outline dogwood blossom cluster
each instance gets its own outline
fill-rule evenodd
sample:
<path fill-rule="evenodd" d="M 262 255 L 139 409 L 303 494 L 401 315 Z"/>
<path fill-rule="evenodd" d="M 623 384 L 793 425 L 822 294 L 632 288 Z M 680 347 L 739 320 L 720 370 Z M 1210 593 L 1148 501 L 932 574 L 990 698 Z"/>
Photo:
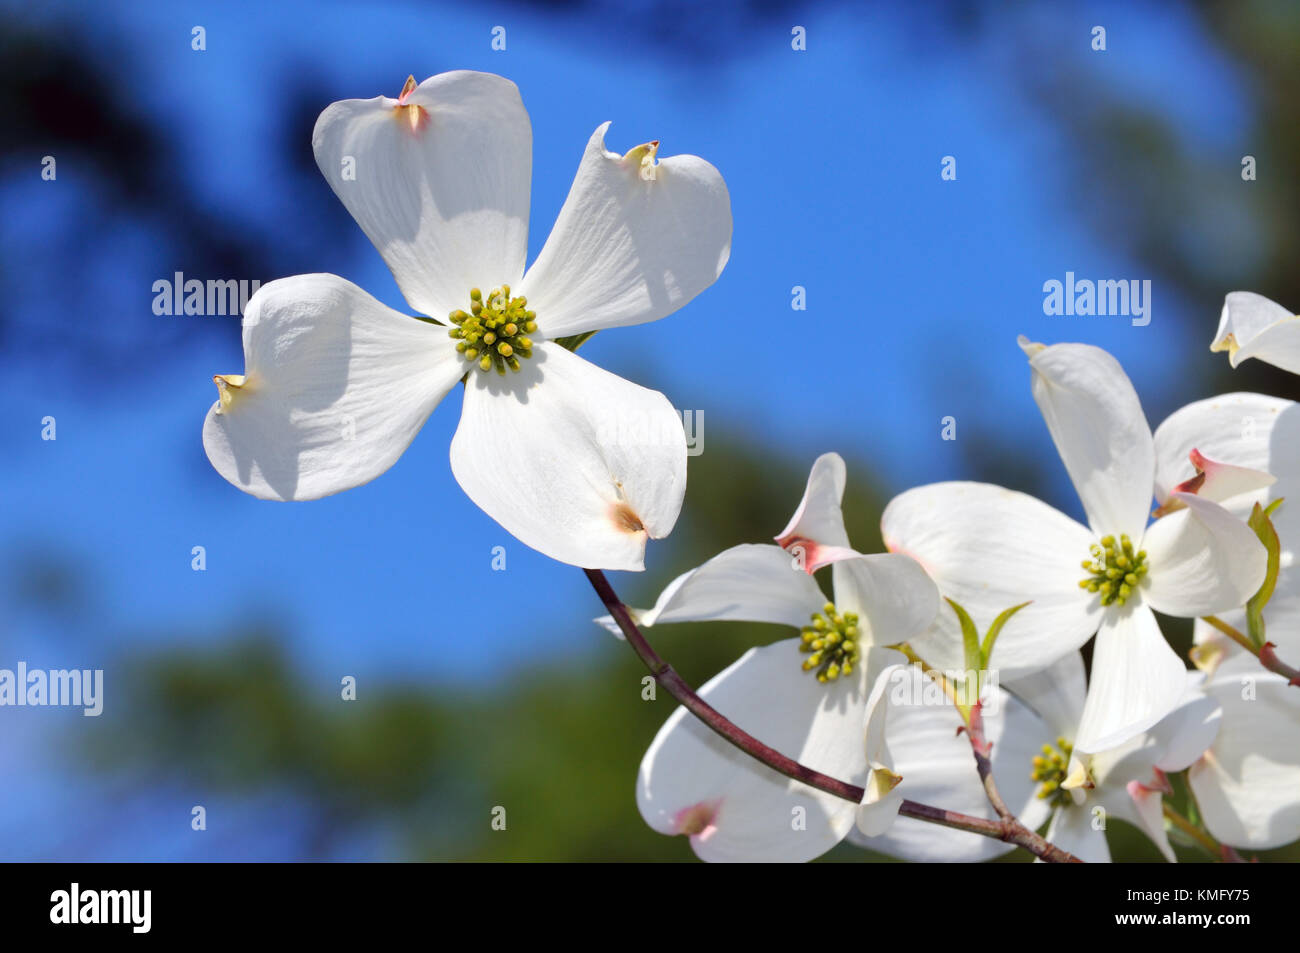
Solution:
<path fill-rule="evenodd" d="M 662 728 L 642 760 L 637 801 L 647 824 L 666 834 L 685 834 L 702 859 L 790 861 L 814 858 L 842 841 L 915 861 L 975 861 L 1014 849 L 999 840 L 898 815 L 902 798 L 995 819 L 971 756 L 972 702 L 1002 798 L 1024 825 L 1084 861 L 1108 861 L 1107 824 L 1120 819 L 1143 832 L 1172 861 L 1164 796 L 1174 791 L 1170 776 L 1183 771 L 1205 829 L 1227 849 L 1269 849 L 1300 838 L 1300 692 L 1212 623 L 1247 631 L 1247 605 L 1266 587 L 1272 587 L 1268 643 L 1282 657 L 1300 658 L 1300 623 L 1289 548 L 1266 546 L 1252 521 L 1300 480 L 1300 444 L 1284 428 L 1300 421 L 1290 402 L 1240 393 L 1183 407 L 1152 433 L 1130 381 L 1110 354 L 1082 343 L 1046 346 L 1022 340 L 1035 398 L 1082 504 L 1086 525 L 1021 492 L 979 483 L 942 483 L 912 489 L 891 500 L 881 520 L 887 559 L 901 560 L 894 583 L 863 586 L 863 560 L 846 536 L 840 505 L 847 475 L 838 454 L 817 459 L 795 517 L 772 546 L 737 546 L 673 581 L 651 609 L 633 613 L 641 627 L 689 620 L 740 619 L 798 626 L 802 635 L 752 650 L 705 685 L 700 694 L 737 725 L 819 771 L 862 787 L 857 808 L 755 762 L 679 709 Z M 834 604 L 851 604 L 863 666 L 829 684 L 808 677 L 800 653 L 812 617 L 814 645 L 825 644 L 811 573 L 831 568 Z M 1165 639 L 1155 613 L 1198 619 L 1191 668 Z M 973 621 L 998 628 L 986 671 L 972 672 L 962 626 Z M 1281 505 L 1268 525 L 1286 540 L 1294 518 Z M 951 688 L 979 686 L 964 712 Z M 1090 668 L 1079 651 L 1091 644 Z"/>
<path fill-rule="evenodd" d="M 740 543 L 671 581 L 652 607 L 598 620 L 617 635 L 683 621 L 733 620 L 786 626 L 786 638 L 750 649 L 697 693 L 714 711 L 773 750 L 862 792 L 854 801 L 776 772 L 678 707 L 644 753 L 636 801 L 648 825 L 666 834 L 685 835 L 703 860 L 810 861 L 843 842 L 909 860 L 983 860 L 1014 848 L 1010 842 L 903 814 L 907 802 L 933 804 L 966 817 L 1013 820 L 1082 860 L 1108 860 L 1107 822 L 1134 824 L 1172 861 L 1167 820 L 1217 840 L 1227 854 L 1275 847 L 1300 838 L 1300 690 L 1300 573 L 1293 568 L 1300 488 L 1300 413 L 1290 401 L 1239 392 L 1185 406 L 1151 431 L 1134 386 L 1111 354 L 1085 344 L 1021 342 L 1033 394 L 1083 509 L 1083 523 L 1018 490 L 976 482 L 931 483 L 895 496 L 882 515 L 883 554 L 856 549 L 842 518 L 847 467 L 835 452 L 817 458 L 794 516 L 772 542 Z M 202 438 L 213 468 L 242 491 L 267 500 L 310 500 L 363 485 L 393 466 L 433 411 L 458 383 L 465 393 L 449 464 L 468 497 L 521 541 L 560 561 L 591 569 L 642 569 L 646 542 L 672 531 L 684 496 L 687 454 L 680 422 L 667 398 L 600 369 L 574 352 L 595 331 L 657 320 L 684 306 L 715 282 L 731 254 L 730 196 L 718 169 L 694 155 L 659 157 L 657 140 L 618 154 L 605 148 L 606 122 L 586 142 L 568 197 L 538 258 L 526 269 L 531 169 L 531 123 L 514 83 L 490 74 L 458 70 L 404 85 L 399 96 L 334 102 L 318 118 L 311 142 L 320 171 L 389 267 L 414 316 L 391 309 L 346 279 L 325 273 L 285 278 L 262 286 L 245 309 L 243 373 L 219 374 Z M 1300 319 L 1257 294 L 1229 294 L 1212 348 L 1300 373 Z M 1195 620 L 1195 647 L 1185 659 L 1167 641 L 1156 614 Z M 1173 816 L 1164 801 L 1180 771 L 1197 807 L 1195 820 Z"/>

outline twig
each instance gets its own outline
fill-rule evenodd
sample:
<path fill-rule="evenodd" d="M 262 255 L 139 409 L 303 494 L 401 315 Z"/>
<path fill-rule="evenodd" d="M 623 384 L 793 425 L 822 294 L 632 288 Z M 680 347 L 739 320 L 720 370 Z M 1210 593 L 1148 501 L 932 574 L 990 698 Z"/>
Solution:
<path fill-rule="evenodd" d="M 1177 828 L 1192 838 L 1209 852 L 1227 862 L 1246 862 L 1232 847 L 1221 844 L 1207 832 L 1193 823 L 1166 802 L 1162 806 L 1164 816 Z"/>
<path fill-rule="evenodd" d="M 1202 620 L 1243 647 L 1258 658 L 1261 664 L 1268 670 L 1285 677 L 1291 685 L 1300 686 L 1300 671 L 1288 665 L 1277 656 L 1275 643 L 1265 642 L 1261 648 L 1257 648 L 1249 637 L 1233 626 L 1214 616 L 1205 616 Z"/>
<path fill-rule="evenodd" d="M 781 774 L 814 788 L 851 802 L 861 803 L 864 793 L 863 788 L 819 772 L 784 755 L 745 732 L 707 703 L 649 645 L 602 571 L 585 569 L 585 573 L 599 597 L 619 626 L 628 643 L 656 680 L 669 694 L 711 729 L 737 748 Z M 1017 821 L 1009 812 L 996 821 L 945 810 L 905 799 L 899 809 L 901 815 L 990 837 L 1022 847 L 1047 862 L 1080 862 L 1078 858 L 1055 846 Z"/>

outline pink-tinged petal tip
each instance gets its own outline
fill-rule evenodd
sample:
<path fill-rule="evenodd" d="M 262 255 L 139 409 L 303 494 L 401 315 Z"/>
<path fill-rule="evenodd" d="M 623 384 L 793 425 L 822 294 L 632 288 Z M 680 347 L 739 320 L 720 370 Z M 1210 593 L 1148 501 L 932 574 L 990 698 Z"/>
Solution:
<path fill-rule="evenodd" d="M 1197 474 L 1172 488 L 1168 499 L 1152 514 L 1158 518 L 1182 508 L 1186 505 L 1176 497 L 1181 493 L 1195 495 L 1212 502 L 1221 503 L 1235 496 L 1265 489 L 1276 482 L 1276 477 L 1264 471 L 1227 464 L 1208 458 L 1194 447 L 1189 454 L 1189 459 Z"/>
<path fill-rule="evenodd" d="M 676 833 L 686 835 L 694 841 L 707 841 L 717 830 L 716 821 L 723 799 L 715 799 L 696 803 L 680 810 L 674 815 L 673 824 Z"/>
<path fill-rule="evenodd" d="M 811 575 L 824 566 L 840 560 L 857 556 L 857 552 L 845 547 L 824 545 L 804 536 L 790 534 L 775 538 L 776 543 L 791 555 L 793 564 Z"/>
<path fill-rule="evenodd" d="M 394 114 L 398 121 L 413 134 L 420 132 L 429 124 L 429 112 L 418 104 L 410 104 L 406 102 L 418 86 L 412 74 L 407 79 L 397 100 L 397 104 L 394 108 Z"/>

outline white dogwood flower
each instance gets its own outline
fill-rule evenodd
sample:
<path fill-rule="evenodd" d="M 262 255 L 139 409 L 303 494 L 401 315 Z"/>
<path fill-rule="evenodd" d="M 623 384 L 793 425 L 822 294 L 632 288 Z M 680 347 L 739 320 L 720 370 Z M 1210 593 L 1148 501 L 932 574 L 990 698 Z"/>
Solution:
<path fill-rule="evenodd" d="M 1119 745 L 1162 720 L 1182 698 L 1186 666 L 1165 641 L 1152 609 L 1182 618 L 1204 616 L 1240 607 L 1259 589 L 1266 572 L 1266 551 L 1250 528 L 1221 505 L 1184 490 L 1170 495 L 1178 508 L 1148 525 L 1156 470 L 1153 438 L 1132 383 L 1112 356 L 1099 348 L 1072 343 L 1046 347 L 1020 340 L 1032 367 L 1034 395 L 1087 515 L 1088 527 L 1023 493 L 980 483 L 941 483 L 910 490 L 890 502 L 881 521 L 888 549 L 916 557 L 946 596 L 962 604 L 973 617 L 991 619 L 1010 606 L 1030 602 L 1008 622 L 998 640 L 998 662 L 1004 680 L 1034 673 L 1097 635 L 1089 695 L 1073 745 L 1093 754 Z M 939 669 L 960 667 L 962 644 L 953 616 L 943 612 L 932 630 L 912 642 L 918 654 Z"/>
<path fill-rule="evenodd" d="M 1141 829 L 1170 861 L 1175 860 L 1163 824 L 1162 795 L 1170 790 L 1165 773 L 1184 769 L 1206 751 L 1218 730 L 1219 705 L 1199 690 L 1200 675 L 1186 671 L 1178 705 L 1153 727 L 1112 749 L 1089 755 L 1076 751 L 1087 691 L 1082 656 L 1075 650 L 1041 672 L 992 689 L 998 699 L 985 723 L 994 777 L 1005 802 L 1025 826 L 1035 830 L 1050 818 L 1046 840 L 1088 862 L 1110 861 L 1105 833 L 1109 820 L 1119 818 Z M 894 770 L 903 777 L 894 795 L 977 816 L 995 818 L 974 767 L 969 741 L 956 732 L 963 720 L 953 705 L 933 704 L 905 689 L 912 683 L 893 669 L 880 676 L 889 704 L 874 710 L 873 717 L 882 719 Z M 872 837 L 853 832 L 851 842 L 896 857 L 922 862 L 984 860 L 1012 850 L 1011 845 L 969 832 L 955 831 L 907 817 L 897 817 L 884 832 Z"/>
<path fill-rule="evenodd" d="M 735 546 L 674 581 L 652 609 L 635 613 L 641 625 L 720 618 L 782 624 L 801 629 L 797 636 L 751 650 L 701 688 L 699 694 L 733 723 L 771 747 L 813 769 L 863 787 L 883 799 L 897 780 L 881 763 L 868 758 L 862 741 L 866 709 L 874 675 L 899 654 L 881 647 L 908 639 L 929 626 L 938 610 L 939 592 L 912 558 L 888 554 L 862 555 L 846 550 L 832 565 L 834 596 L 829 602 L 801 560 L 774 544 Z M 680 706 L 662 727 L 641 761 L 637 804 L 648 825 L 665 834 L 687 834 L 698 857 L 713 861 L 803 861 L 815 858 L 838 844 L 854 825 L 857 805 L 784 777 L 731 746 Z M 823 459 L 814 469 L 810 485 L 834 462 Z"/>
<path fill-rule="evenodd" d="M 1300 406 L 1289 400 L 1251 393 L 1232 393 L 1191 403 L 1170 415 L 1156 430 L 1156 496 L 1163 506 L 1180 486 L 1218 502 L 1235 515 L 1245 520 L 1256 503 L 1265 506 L 1277 500 L 1286 501 L 1270 516 L 1281 542 L 1279 578 L 1266 612 L 1268 639 L 1276 644 L 1281 659 L 1300 661 L 1300 573 L 1295 570 L 1297 543 L 1300 539 Z M 1195 637 L 1205 662 L 1229 670 L 1260 671 L 1258 659 L 1200 619 L 1195 623 Z M 1222 620 L 1245 632 L 1244 611 L 1222 613 Z"/>
<path fill-rule="evenodd" d="M 249 301 L 244 321 L 245 373 L 215 377 L 219 394 L 204 423 L 204 446 L 220 475 L 253 496 L 278 500 L 314 499 L 364 484 L 394 465 L 438 403 L 459 380 L 465 383 L 464 406 L 450 452 L 453 474 L 470 498 L 522 542 L 560 561 L 596 568 L 640 570 L 646 539 L 666 536 L 678 518 L 686 477 L 686 449 L 680 419 L 665 397 L 598 368 L 564 347 L 559 340 L 662 318 L 687 303 L 716 280 L 729 256 L 732 223 L 727 188 L 714 166 L 692 155 L 657 158 L 658 142 L 646 143 L 621 156 L 605 149 L 606 122 L 592 134 L 559 217 L 538 258 L 525 273 L 530 194 L 531 127 L 515 84 L 492 74 L 456 70 L 406 85 L 400 97 L 335 102 L 322 112 L 312 136 L 316 161 L 334 191 L 384 258 L 411 308 L 429 317 L 419 320 L 388 308 L 347 280 L 328 274 L 304 275 L 267 283 Z"/>
<path fill-rule="evenodd" d="M 1300 374 L 1300 318 L 1282 306 L 1260 295 L 1249 292 L 1232 292 L 1226 296 L 1217 333 L 1211 347 L 1211 351 L 1227 351 L 1233 369 L 1246 359 L 1255 358 L 1296 374 Z"/>
<path fill-rule="evenodd" d="M 1170 862 L 1175 860 L 1163 823 L 1163 794 L 1173 793 L 1165 774 L 1184 770 L 1206 751 L 1218 733 L 1221 713 L 1217 702 L 1203 693 L 1201 674 L 1183 671 L 1183 692 L 1170 712 L 1153 725 L 1119 745 L 1089 755 L 1073 744 L 1063 775 L 1059 770 L 1059 761 L 1044 749 L 1043 762 L 1035 761 L 1032 769 L 1036 779 L 1047 776 L 1040 793 L 1057 793 L 1055 811 L 1045 836 L 1053 843 L 1089 862 L 1109 861 L 1109 852 L 1103 832 L 1110 817 L 1124 820 L 1143 831 Z M 1069 742 L 1071 728 L 1077 737 L 1087 716 L 1082 659 L 1076 651 L 1046 670 L 1011 683 L 1011 689 L 1040 715 L 1057 740 Z"/>
<path fill-rule="evenodd" d="M 1243 849 L 1271 849 L 1300 839 L 1300 743 L 1300 693 L 1281 676 L 1264 671 L 1255 656 L 1205 622 L 1196 621 L 1197 663 L 1210 673 L 1205 691 L 1223 707 L 1222 727 L 1211 749 L 1189 770 L 1188 779 L 1208 831 L 1221 842 Z M 1156 431 L 1158 497 L 1182 480 L 1195 479 L 1188 448 L 1215 460 L 1217 466 L 1276 475 L 1276 482 L 1252 488 L 1238 479 L 1225 485 L 1238 491 L 1221 500 L 1226 508 L 1244 518 L 1253 506 L 1284 500 L 1271 518 L 1281 543 L 1280 568 L 1276 589 L 1265 611 L 1266 636 L 1284 662 L 1300 662 L 1300 573 L 1296 568 L 1296 542 L 1300 529 L 1300 404 L 1288 400 L 1252 393 L 1234 393 L 1197 402 L 1175 412 Z M 1223 613 L 1222 620 L 1244 632 L 1247 626 L 1244 612 Z"/>
<path fill-rule="evenodd" d="M 868 707 L 865 730 L 867 757 L 902 779 L 885 798 L 864 801 L 859 807 L 856 828 L 850 832 L 849 842 L 888 855 L 918 862 L 977 862 L 1014 850 L 1012 844 L 970 832 L 958 831 L 897 814 L 897 802 L 904 798 L 975 817 L 996 819 L 981 783 L 961 715 L 941 689 L 916 665 L 894 664 L 877 676 Z M 982 724 L 985 738 L 992 743 L 991 760 L 1002 797 L 1026 826 L 1035 829 L 1048 819 L 1048 804 L 1036 796 L 1037 787 L 1026 770 L 1047 736 L 1035 714 L 999 686 L 990 685 L 982 693 Z"/>
<path fill-rule="evenodd" d="M 1248 672 L 1220 672 L 1213 675 L 1204 690 L 1223 708 L 1222 725 L 1214 744 L 1188 771 L 1188 780 L 1208 831 L 1221 842 L 1239 848 L 1266 849 L 1278 847 L 1300 839 L 1300 706 L 1295 699 L 1300 693 L 1284 677 L 1255 668 Z"/>

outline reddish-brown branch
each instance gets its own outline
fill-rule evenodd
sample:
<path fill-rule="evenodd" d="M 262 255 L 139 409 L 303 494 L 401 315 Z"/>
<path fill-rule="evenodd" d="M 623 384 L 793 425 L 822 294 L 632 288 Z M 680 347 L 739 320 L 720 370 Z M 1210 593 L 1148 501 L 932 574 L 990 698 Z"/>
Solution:
<path fill-rule="evenodd" d="M 1285 677 L 1291 685 L 1300 686 L 1300 671 L 1286 664 L 1277 656 L 1275 643 L 1265 642 L 1259 653 L 1260 660 L 1264 667 L 1270 671 Z"/>
<path fill-rule="evenodd" d="M 1257 656 L 1262 666 L 1270 671 L 1285 677 L 1291 685 L 1300 687 L 1300 671 L 1284 662 L 1277 656 L 1275 643 L 1266 642 L 1259 649 L 1249 637 L 1236 628 L 1214 616 L 1206 616 L 1201 619 L 1252 654 Z"/>
<path fill-rule="evenodd" d="M 814 770 L 782 754 L 741 729 L 707 703 L 650 646 L 602 571 L 586 569 L 585 573 L 599 597 L 618 625 L 629 644 L 660 686 L 711 729 L 737 748 L 781 774 L 817 789 L 855 803 L 860 803 L 864 794 L 863 788 Z M 1056 847 L 1021 824 L 1003 808 L 999 810 L 1000 820 L 980 818 L 905 800 L 898 811 L 901 815 L 983 835 L 1020 846 L 1048 862 L 1079 862 L 1078 858 Z"/>

